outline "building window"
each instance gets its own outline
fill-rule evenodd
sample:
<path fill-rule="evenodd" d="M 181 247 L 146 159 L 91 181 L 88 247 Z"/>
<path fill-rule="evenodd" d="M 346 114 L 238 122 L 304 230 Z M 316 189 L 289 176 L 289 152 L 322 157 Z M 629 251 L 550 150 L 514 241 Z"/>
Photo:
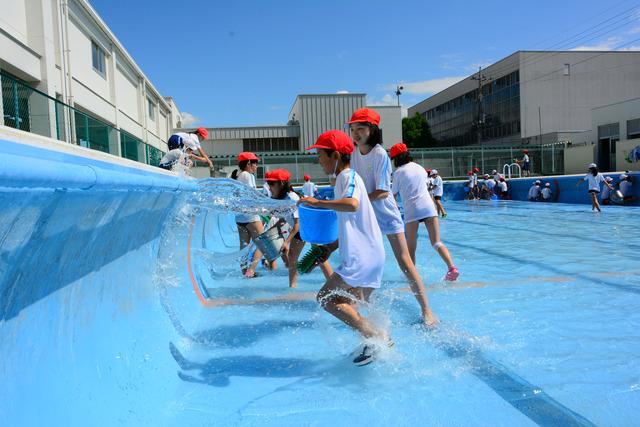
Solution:
<path fill-rule="evenodd" d="M 105 53 L 96 43 L 92 41 L 92 61 L 93 69 L 101 75 L 101 76 L 106 78 L 106 68 Z"/>
<path fill-rule="evenodd" d="M 150 99 L 148 99 L 148 115 L 151 120 L 155 121 L 155 107 L 154 102 Z"/>
<path fill-rule="evenodd" d="M 284 152 L 299 151 L 299 142 L 297 137 L 273 137 L 271 138 L 247 138 L 243 139 L 243 151 L 260 152 L 273 152 L 277 151 Z"/>
<path fill-rule="evenodd" d="M 627 139 L 631 140 L 632 139 L 640 139 L 640 118 L 636 119 L 630 120 L 627 121 Z"/>

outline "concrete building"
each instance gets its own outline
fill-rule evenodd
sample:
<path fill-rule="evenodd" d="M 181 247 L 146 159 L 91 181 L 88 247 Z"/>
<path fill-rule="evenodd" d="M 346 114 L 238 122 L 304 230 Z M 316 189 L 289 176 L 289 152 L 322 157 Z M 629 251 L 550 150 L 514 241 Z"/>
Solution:
<path fill-rule="evenodd" d="M 591 110 L 591 130 L 582 133 L 575 136 L 572 142 L 565 150 L 565 173 L 579 173 L 584 172 L 586 164 L 595 161 L 601 170 L 607 171 L 626 170 L 640 170 L 640 161 L 636 161 L 630 154 L 636 147 L 640 147 L 640 98 L 637 98 L 598 107 Z"/>
<path fill-rule="evenodd" d="M 428 121 L 433 135 L 444 147 L 479 143 L 497 145 L 547 144 L 571 140 L 593 129 L 592 109 L 640 97 L 640 52 L 593 52 L 571 51 L 542 52 L 538 51 L 519 51 L 482 70 L 481 77 L 476 73 L 408 109 L 408 115 L 423 114 Z"/>
<path fill-rule="evenodd" d="M 0 0 L 0 68 L 2 83 L 2 102 L 3 124 L 141 161 L 142 156 L 149 156 L 150 150 L 155 158 L 166 150 L 166 140 L 179 121 L 180 114 L 173 100 L 163 98 L 115 36 L 86 0 Z"/>

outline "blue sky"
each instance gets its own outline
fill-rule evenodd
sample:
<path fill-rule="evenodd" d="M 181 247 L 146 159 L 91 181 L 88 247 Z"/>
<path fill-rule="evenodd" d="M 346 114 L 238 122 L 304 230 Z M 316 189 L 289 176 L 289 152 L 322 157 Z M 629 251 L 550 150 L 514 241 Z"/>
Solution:
<path fill-rule="evenodd" d="M 284 124 L 296 95 L 303 93 L 335 93 L 339 91 L 367 93 L 369 104 L 396 104 L 395 88 L 398 83 L 406 86 L 400 102 L 407 108 L 477 70 L 478 65 L 488 65 L 518 50 L 567 49 L 613 50 L 620 46 L 640 51 L 640 16 L 640 2 L 636 0 L 617 1 L 583 0 L 540 0 L 527 2 L 492 0 L 482 2 L 417 0 L 396 2 L 376 0 L 365 2 L 327 0 L 319 1 L 282 1 L 278 0 L 212 1 L 197 0 L 165 1 L 90 0 L 92 5 L 162 94 L 174 97 L 180 110 L 188 114 L 189 124 L 213 127 Z"/>

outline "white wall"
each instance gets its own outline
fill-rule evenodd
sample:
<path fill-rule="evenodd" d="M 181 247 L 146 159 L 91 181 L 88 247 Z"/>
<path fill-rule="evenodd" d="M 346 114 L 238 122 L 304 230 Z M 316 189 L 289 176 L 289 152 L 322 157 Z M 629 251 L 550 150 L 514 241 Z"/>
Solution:
<path fill-rule="evenodd" d="M 28 45 L 28 30 L 26 8 L 25 1 L 9 0 L 0 0 L 0 28 L 6 31 L 22 43 Z"/>
<path fill-rule="evenodd" d="M 380 128 L 383 130 L 383 144 L 386 149 L 388 149 L 396 143 L 402 141 L 402 125 L 401 108 L 397 106 L 371 106 L 367 108 L 371 108 L 378 112 L 381 116 Z"/>

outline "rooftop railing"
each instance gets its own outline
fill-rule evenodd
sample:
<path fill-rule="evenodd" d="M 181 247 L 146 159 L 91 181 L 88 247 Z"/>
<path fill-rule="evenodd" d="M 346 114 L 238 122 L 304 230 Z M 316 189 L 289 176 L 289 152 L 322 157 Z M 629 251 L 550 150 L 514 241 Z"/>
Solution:
<path fill-rule="evenodd" d="M 76 144 L 88 148 L 108 153 L 150 165 L 157 166 L 164 153 L 134 136 L 76 108 L 70 106 L 52 97 L 5 73 L 0 72 L 1 92 L 0 112 L 3 119 L 1 123 L 6 126 Z"/>

